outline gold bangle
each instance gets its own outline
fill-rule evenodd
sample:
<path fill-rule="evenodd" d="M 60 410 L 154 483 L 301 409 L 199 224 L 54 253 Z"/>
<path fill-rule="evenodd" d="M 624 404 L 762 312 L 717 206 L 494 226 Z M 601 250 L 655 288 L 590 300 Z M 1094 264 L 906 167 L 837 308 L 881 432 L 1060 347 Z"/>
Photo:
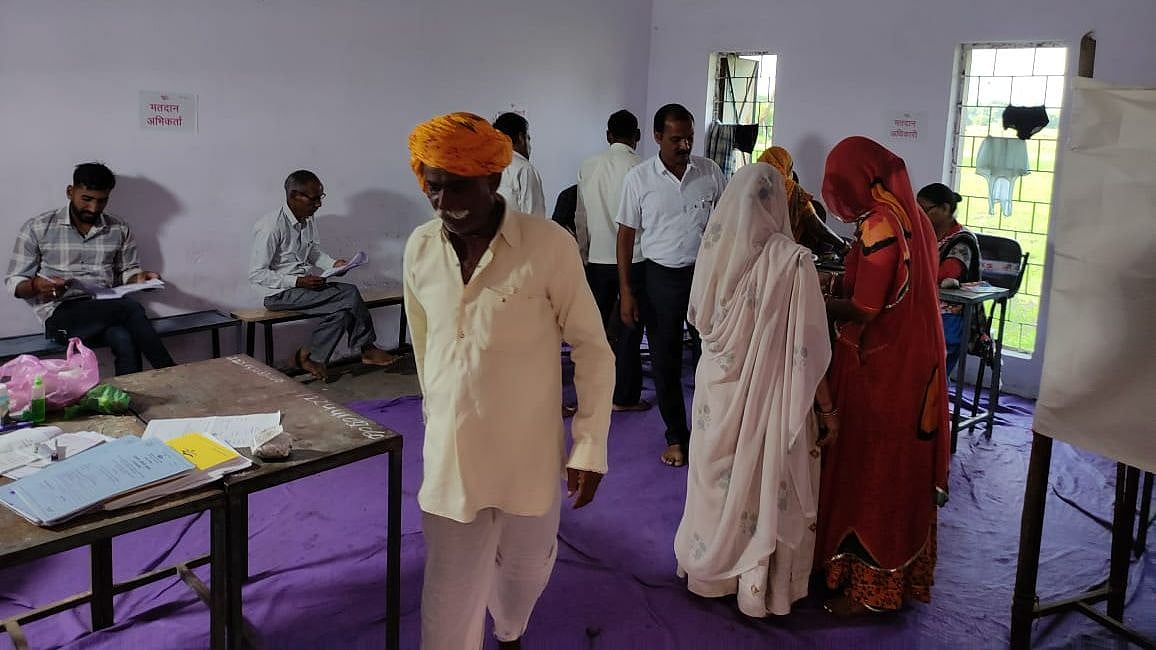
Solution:
<path fill-rule="evenodd" d="M 839 414 L 839 410 L 837 407 L 833 407 L 830 411 L 824 411 L 820 408 L 816 408 L 815 411 L 820 417 L 831 417 Z"/>

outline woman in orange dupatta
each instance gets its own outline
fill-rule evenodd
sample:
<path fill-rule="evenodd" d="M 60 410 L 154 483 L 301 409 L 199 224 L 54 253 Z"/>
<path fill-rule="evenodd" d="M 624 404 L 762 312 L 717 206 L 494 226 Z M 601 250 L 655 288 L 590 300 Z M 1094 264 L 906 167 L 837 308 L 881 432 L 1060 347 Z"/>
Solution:
<path fill-rule="evenodd" d="M 774 146 L 764 151 L 758 161 L 767 163 L 778 170 L 783 177 L 786 189 L 788 211 L 792 236 L 796 242 L 808 248 L 815 254 L 822 254 L 824 246 L 843 256 L 848 252 L 848 245 L 820 219 L 812 202 L 813 197 L 794 179 L 793 168 L 793 159 L 789 151 L 780 146 Z"/>
<path fill-rule="evenodd" d="M 842 220 L 857 223 L 856 241 L 847 260 L 841 298 L 828 299 L 828 315 L 836 323 L 837 335 L 829 381 L 842 426 L 841 437 L 824 451 L 816 552 L 817 566 L 825 568 L 828 587 L 842 592 L 826 606 L 837 615 L 900 609 L 906 598 L 929 602 L 936 555 L 936 507 L 946 501 L 949 443 L 943 337 L 937 301 L 935 238 L 930 221 L 917 205 L 903 160 L 879 144 L 859 136 L 839 142 L 827 159 L 823 193 L 828 208 Z"/>

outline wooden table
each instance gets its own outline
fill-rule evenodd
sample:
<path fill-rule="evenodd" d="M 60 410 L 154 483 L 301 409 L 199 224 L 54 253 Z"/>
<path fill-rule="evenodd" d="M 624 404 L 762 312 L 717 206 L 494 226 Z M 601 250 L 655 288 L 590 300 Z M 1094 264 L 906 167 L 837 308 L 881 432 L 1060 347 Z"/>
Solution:
<path fill-rule="evenodd" d="M 177 574 L 195 590 L 202 599 L 207 599 L 210 609 L 210 636 L 212 648 L 224 648 L 226 644 L 226 571 L 225 494 L 219 486 L 184 493 L 135 507 L 113 512 L 95 512 L 54 527 L 40 527 L 28 522 L 6 508 L 0 508 L 0 570 L 83 546 L 90 546 L 91 590 L 1 621 L 0 626 L 8 632 L 17 648 L 28 647 L 20 624 L 39 620 L 87 603 L 90 607 L 93 629 L 112 627 L 114 620 L 113 596 Z M 112 541 L 114 537 L 205 511 L 210 511 L 210 554 L 175 566 L 150 572 L 120 583 L 113 581 Z M 93 430 L 112 436 L 141 433 L 145 426 L 133 416 L 96 416 L 91 418 L 54 423 L 67 431 Z M 210 585 L 207 589 L 190 570 L 207 562 L 211 565 Z"/>
<path fill-rule="evenodd" d="M 961 305 L 963 309 L 963 325 L 961 342 L 962 350 L 957 367 L 956 386 L 951 424 L 951 453 L 956 451 L 959 431 L 965 427 L 974 427 L 976 423 L 984 421 L 986 425 L 985 435 L 990 438 L 997 407 L 1002 364 L 1002 339 L 1006 319 L 1007 301 L 1012 294 L 1011 290 L 1001 289 L 985 292 L 976 292 L 965 289 L 939 289 L 939 299 L 947 303 Z M 996 300 L 1000 311 L 997 333 L 993 338 L 994 356 L 988 407 L 986 411 L 979 411 L 979 396 L 981 387 L 977 385 L 971 415 L 965 421 L 960 419 L 965 383 L 969 338 L 976 308 L 981 308 L 982 303 Z"/>
<path fill-rule="evenodd" d="M 227 587 L 229 646 L 241 647 L 243 625 L 241 588 L 248 575 L 248 494 L 385 453 L 389 456 L 387 495 L 386 626 L 388 648 L 399 649 L 402 435 L 382 428 L 370 420 L 348 410 L 272 368 L 245 355 L 233 356 L 119 377 L 112 382 L 133 395 L 133 408 L 142 419 L 228 415 L 281 411 L 283 428 L 293 437 L 293 454 L 285 462 L 257 462 L 253 468 L 227 476 L 224 483 L 228 556 Z"/>

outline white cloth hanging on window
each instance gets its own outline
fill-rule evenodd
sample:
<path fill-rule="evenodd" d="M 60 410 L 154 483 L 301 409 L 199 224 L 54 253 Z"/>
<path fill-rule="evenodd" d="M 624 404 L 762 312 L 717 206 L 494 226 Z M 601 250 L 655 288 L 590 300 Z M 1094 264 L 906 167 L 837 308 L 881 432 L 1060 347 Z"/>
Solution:
<path fill-rule="evenodd" d="M 1012 212 L 1012 199 L 1017 179 L 1030 173 L 1026 141 L 1015 138 L 994 137 L 990 136 L 983 140 L 976 157 L 976 172 L 987 180 L 989 193 L 989 214 L 993 214 L 996 202 L 1001 203 L 1003 216 L 1010 216 Z"/>

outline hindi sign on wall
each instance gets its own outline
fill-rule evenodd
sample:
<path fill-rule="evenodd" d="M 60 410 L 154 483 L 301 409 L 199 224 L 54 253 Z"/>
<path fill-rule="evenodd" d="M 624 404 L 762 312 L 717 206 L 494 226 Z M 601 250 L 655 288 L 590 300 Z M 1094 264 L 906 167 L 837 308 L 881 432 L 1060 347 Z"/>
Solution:
<path fill-rule="evenodd" d="M 140 91 L 140 124 L 142 129 L 193 132 L 197 129 L 196 95 L 187 93 Z"/>
<path fill-rule="evenodd" d="M 897 111 L 889 114 L 885 117 L 885 128 L 888 139 L 892 141 L 901 141 L 914 142 L 919 140 L 920 134 L 925 125 L 925 116 L 921 113 L 901 112 Z"/>

